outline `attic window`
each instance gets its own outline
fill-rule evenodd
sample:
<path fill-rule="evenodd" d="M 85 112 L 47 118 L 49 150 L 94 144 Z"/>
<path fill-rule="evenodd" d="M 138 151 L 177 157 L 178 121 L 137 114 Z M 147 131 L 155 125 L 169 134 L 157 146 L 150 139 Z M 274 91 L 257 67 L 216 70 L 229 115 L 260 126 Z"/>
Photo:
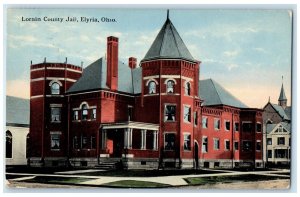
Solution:
<path fill-rule="evenodd" d="M 51 94 L 60 94 L 60 86 L 57 82 L 53 82 L 55 83 L 52 83 L 51 88 Z"/>
<path fill-rule="evenodd" d="M 174 81 L 170 80 L 168 80 L 167 83 L 167 93 L 174 93 L 174 85 L 175 85 Z"/>
<path fill-rule="evenodd" d="M 185 95 L 191 95 L 191 87 L 190 82 L 186 82 L 185 85 Z"/>
<path fill-rule="evenodd" d="M 156 83 L 154 81 L 150 81 L 149 84 L 149 94 L 155 94 L 156 92 Z"/>
<path fill-rule="evenodd" d="M 88 116 L 88 108 L 86 104 L 83 104 L 82 107 L 82 120 L 87 120 Z"/>

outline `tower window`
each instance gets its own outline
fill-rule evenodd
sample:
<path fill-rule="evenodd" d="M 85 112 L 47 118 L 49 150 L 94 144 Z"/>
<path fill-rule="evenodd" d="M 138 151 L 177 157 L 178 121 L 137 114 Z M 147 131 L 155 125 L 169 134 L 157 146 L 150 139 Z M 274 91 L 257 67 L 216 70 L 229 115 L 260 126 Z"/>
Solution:
<path fill-rule="evenodd" d="M 243 151 L 251 151 L 252 149 L 252 142 L 250 141 L 243 141 Z"/>
<path fill-rule="evenodd" d="M 165 133 L 165 145 L 164 143 L 165 147 L 164 145 L 165 150 L 175 150 L 175 133 Z"/>
<path fill-rule="evenodd" d="M 51 122 L 60 122 L 61 120 L 61 108 L 59 108 L 55 107 L 56 108 L 52 107 L 54 108 L 51 108 Z"/>
<path fill-rule="evenodd" d="M 184 106 L 184 121 L 187 122 L 191 122 L 191 108 L 187 106 Z"/>
<path fill-rule="evenodd" d="M 60 134 L 51 134 L 51 149 L 54 150 L 59 150 L 60 148 Z"/>
<path fill-rule="evenodd" d="M 170 80 L 168 80 L 167 83 L 167 93 L 174 93 L 174 85 L 175 85 L 174 81 Z"/>
<path fill-rule="evenodd" d="M 150 81 L 149 84 L 149 94 L 155 94 L 156 92 L 156 83 L 154 81 Z"/>
<path fill-rule="evenodd" d="M 52 83 L 51 88 L 51 94 L 60 94 L 60 86 L 57 82 L 53 82 L 55 83 Z"/>
<path fill-rule="evenodd" d="M 208 128 L 208 118 L 206 117 L 202 117 L 202 128 Z"/>
<path fill-rule="evenodd" d="M 191 87 L 190 82 L 186 82 L 185 85 L 185 95 L 191 95 Z"/>
<path fill-rule="evenodd" d="M 184 150 L 191 150 L 191 135 L 189 134 L 184 134 Z"/>
<path fill-rule="evenodd" d="M 92 119 L 96 119 L 96 108 L 93 108 L 92 111 Z"/>
<path fill-rule="evenodd" d="M 257 132 L 261 132 L 262 128 L 261 123 L 257 123 L 256 126 L 256 130 Z"/>
<path fill-rule="evenodd" d="M 73 120 L 78 120 L 79 119 L 78 115 L 78 111 L 76 110 L 74 111 L 73 112 Z"/>
<path fill-rule="evenodd" d="M 175 119 L 176 111 L 176 106 L 174 105 L 165 105 L 165 121 L 173 121 L 177 120 Z"/>
<path fill-rule="evenodd" d="M 220 119 L 214 119 L 214 129 L 216 130 L 220 130 Z"/>

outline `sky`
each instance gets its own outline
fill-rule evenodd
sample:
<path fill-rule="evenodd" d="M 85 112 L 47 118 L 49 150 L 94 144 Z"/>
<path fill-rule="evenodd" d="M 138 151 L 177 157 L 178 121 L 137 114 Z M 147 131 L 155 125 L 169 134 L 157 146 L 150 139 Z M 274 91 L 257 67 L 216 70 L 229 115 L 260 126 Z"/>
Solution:
<path fill-rule="evenodd" d="M 190 9 L 186 10 L 170 9 L 170 18 L 193 57 L 201 62 L 200 69 L 200 79 L 212 78 L 249 107 L 262 108 L 267 102 L 270 96 L 271 103 L 277 103 L 282 82 L 284 86 L 289 106 L 291 102 L 291 35 L 292 27 L 291 12 L 287 10 L 257 10 L 237 9 L 233 10 L 217 9 Z M 6 95 L 29 98 L 29 88 L 30 60 L 34 64 L 43 62 L 45 56 L 48 62 L 64 62 L 68 56 L 68 63 L 79 65 L 83 62 L 84 68 L 101 57 L 105 56 L 106 50 L 106 38 L 111 35 L 119 37 L 119 60 L 128 63 L 128 57 L 134 56 L 140 61 L 144 57 L 166 19 L 166 9 L 43 9 L 7 9 L 6 40 Z M 108 18 L 117 20 L 114 22 L 85 23 L 81 22 L 41 22 L 22 21 L 22 18 L 43 17 L 53 18 L 66 17 L 76 17 L 79 21 L 81 17 Z"/>

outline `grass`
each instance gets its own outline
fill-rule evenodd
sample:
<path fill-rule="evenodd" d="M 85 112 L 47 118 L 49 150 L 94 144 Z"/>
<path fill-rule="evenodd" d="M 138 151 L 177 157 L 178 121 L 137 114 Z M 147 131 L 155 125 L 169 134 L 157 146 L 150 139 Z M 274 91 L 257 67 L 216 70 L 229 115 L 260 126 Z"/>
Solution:
<path fill-rule="evenodd" d="M 24 182 L 34 182 L 41 183 L 64 184 L 78 184 L 85 181 L 94 180 L 89 178 L 71 177 L 54 177 L 42 176 L 38 176 L 34 178 L 29 180 L 25 180 Z"/>
<path fill-rule="evenodd" d="M 145 181 L 126 180 L 125 180 L 121 181 L 119 181 L 103 184 L 103 186 L 113 187 L 126 188 L 160 188 L 169 187 L 170 185 L 158 183 Z"/>
<path fill-rule="evenodd" d="M 185 181 L 190 185 L 203 185 L 207 184 L 224 183 L 244 182 L 251 182 L 268 180 L 285 179 L 287 178 L 283 177 L 278 177 L 259 175 L 237 175 L 235 176 L 221 176 L 203 177 L 185 178 Z"/>

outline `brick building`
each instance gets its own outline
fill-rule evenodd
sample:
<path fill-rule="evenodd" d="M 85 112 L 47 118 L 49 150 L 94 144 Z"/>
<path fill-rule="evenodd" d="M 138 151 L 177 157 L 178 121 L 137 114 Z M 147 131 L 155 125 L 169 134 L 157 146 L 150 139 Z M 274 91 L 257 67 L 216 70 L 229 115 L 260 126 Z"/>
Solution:
<path fill-rule="evenodd" d="M 168 16 L 164 24 L 147 53 L 138 66 L 136 58 L 130 57 L 127 65 L 119 61 L 118 38 L 111 36 L 107 38 L 107 56 L 100 58 L 85 68 L 66 63 L 43 63 L 31 65 L 30 133 L 31 149 L 30 162 L 32 166 L 56 166 L 61 165 L 84 166 L 100 166 L 120 164 L 125 168 L 185 168 L 214 167 L 261 166 L 262 160 L 262 110 L 249 108 L 233 96 L 214 80 L 199 80 L 200 61 L 194 59 Z"/>

